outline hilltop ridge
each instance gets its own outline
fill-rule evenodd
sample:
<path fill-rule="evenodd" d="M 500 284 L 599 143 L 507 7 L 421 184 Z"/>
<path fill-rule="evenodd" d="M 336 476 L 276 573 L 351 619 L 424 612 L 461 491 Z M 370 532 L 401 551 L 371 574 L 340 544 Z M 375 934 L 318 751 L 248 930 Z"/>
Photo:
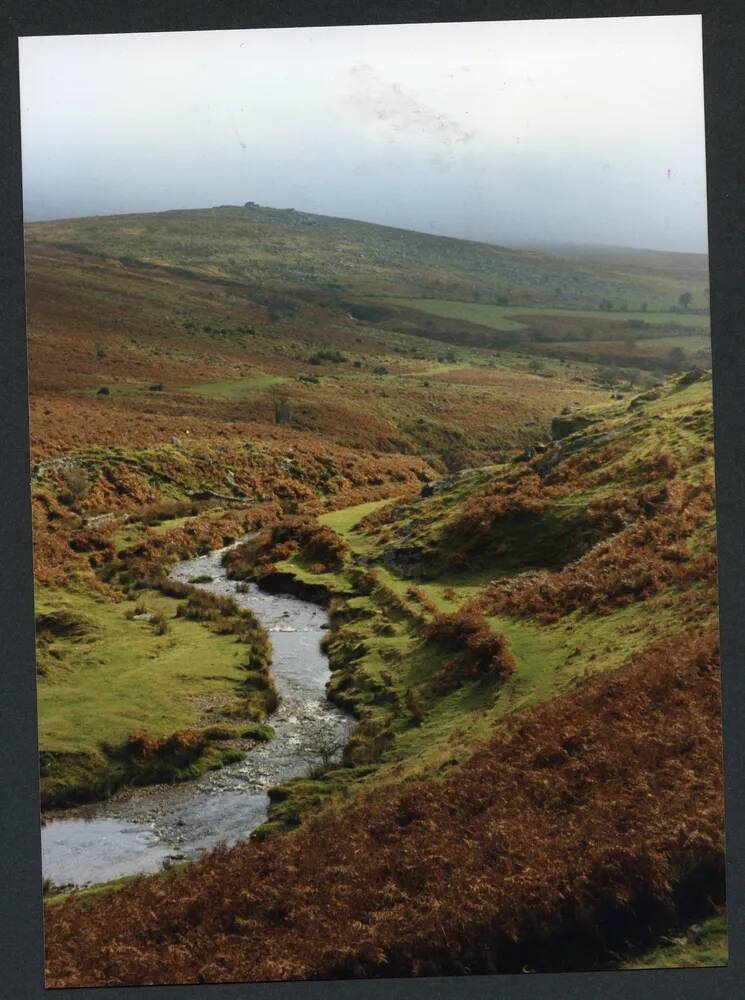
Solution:
<path fill-rule="evenodd" d="M 459 239 L 288 209 L 249 205 L 84 218 L 27 224 L 25 233 L 29 250 L 48 248 L 114 258 L 129 266 L 156 263 L 195 268 L 204 274 L 279 286 L 324 290 L 344 289 L 361 294 L 509 299 L 520 303 L 595 307 L 600 299 L 626 298 L 630 309 L 638 309 L 643 301 L 652 309 L 674 303 L 677 295 L 691 287 L 700 302 L 708 282 L 704 259 L 683 279 L 649 273 L 650 251 L 641 252 L 647 271 L 630 272 L 627 261 L 604 261 L 602 257 L 565 260 L 559 254 Z"/>

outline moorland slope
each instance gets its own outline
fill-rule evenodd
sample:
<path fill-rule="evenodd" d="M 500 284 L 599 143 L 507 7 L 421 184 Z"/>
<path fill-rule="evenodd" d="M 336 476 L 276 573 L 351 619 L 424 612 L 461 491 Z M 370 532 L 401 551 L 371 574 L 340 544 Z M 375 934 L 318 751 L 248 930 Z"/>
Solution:
<path fill-rule="evenodd" d="M 250 842 L 175 873 L 49 903 L 47 946 L 51 985 L 453 972 L 639 964 L 664 934 L 713 915 L 721 957 L 723 884 L 711 406 L 705 260 L 632 253 L 518 251 L 301 213 L 251 206 L 34 224 L 26 229 L 42 799 L 47 808 L 103 797 L 122 785 L 189 778 L 242 756 L 267 737 L 275 700 L 267 639 L 251 615 L 166 579 L 172 563 L 252 534 L 227 561 L 232 577 L 326 596 L 331 610 L 329 695 L 358 717 L 342 761 L 273 789 L 270 818 Z M 140 930 L 132 943 L 116 936 L 134 920 Z M 456 867 L 468 891 L 451 888 Z"/>

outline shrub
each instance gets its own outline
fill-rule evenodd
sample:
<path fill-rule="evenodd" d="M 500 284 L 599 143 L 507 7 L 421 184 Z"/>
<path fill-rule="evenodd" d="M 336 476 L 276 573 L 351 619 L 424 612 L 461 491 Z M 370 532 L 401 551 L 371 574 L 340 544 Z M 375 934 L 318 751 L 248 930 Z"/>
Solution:
<path fill-rule="evenodd" d="M 332 363 L 336 364 L 345 362 L 349 359 L 338 350 L 324 349 L 315 353 L 308 358 L 308 363 L 314 365 L 321 365 L 325 363 Z"/>
<path fill-rule="evenodd" d="M 378 582 L 377 574 L 371 570 L 367 570 L 357 579 L 356 584 L 358 590 L 361 594 L 366 596 L 371 594 L 375 588 Z"/>
<path fill-rule="evenodd" d="M 437 607 L 424 590 L 421 587 L 409 586 L 406 592 L 408 598 L 421 606 L 426 611 L 437 614 Z"/>
<path fill-rule="evenodd" d="M 491 630 L 483 615 L 474 610 L 462 609 L 453 614 L 438 614 L 428 626 L 425 633 L 427 639 L 435 643 L 445 651 L 457 654 L 435 676 L 435 686 L 442 692 L 457 688 L 467 681 L 487 679 L 492 680 L 502 679 L 512 673 L 516 666 L 514 658 L 509 650 L 506 637 Z"/>
<path fill-rule="evenodd" d="M 155 611 L 150 616 L 150 622 L 156 634 L 161 635 L 165 635 L 170 631 L 170 627 L 164 613 Z"/>
<path fill-rule="evenodd" d="M 166 780 L 174 777 L 198 761 L 207 748 L 209 740 L 203 731 L 191 729 L 176 732 L 166 737 L 156 736 L 143 731 L 132 732 L 123 745 L 115 749 L 104 747 L 107 754 L 113 758 L 127 761 L 130 765 L 135 765 L 132 784 L 151 783 L 159 779 Z"/>
<path fill-rule="evenodd" d="M 268 725 L 260 723 L 255 723 L 250 726 L 242 730 L 240 734 L 241 738 L 254 740 L 258 742 L 267 742 L 272 739 L 274 735 L 274 731 L 272 727 Z"/>
<path fill-rule="evenodd" d="M 215 724 L 207 727 L 203 731 L 205 738 L 212 741 L 219 742 L 233 739 L 237 736 L 235 729 L 224 725 Z"/>
<path fill-rule="evenodd" d="M 77 468 L 64 468 L 61 473 L 61 478 L 64 484 L 64 489 L 58 496 L 58 500 L 66 505 L 73 506 L 86 498 L 90 491 L 90 483 L 87 477 L 83 471 Z"/>
<path fill-rule="evenodd" d="M 197 514 L 203 509 L 204 505 L 193 501 L 184 501 L 163 499 L 151 504 L 146 504 L 134 509 L 130 515 L 130 521 L 139 522 L 145 525 L 154 525 L 166 521 Z"/>
<path fill-rule="evenodd" d="M 349 546 L 343 539 L 329 528 L 318 524 L 313 518 L 305 516 L 291 516 L 280 521 L 271 531 L 268 543 L 273 561 L 278 561 L 289 557 L 299 551 L 304 560 L 314 566 L 316 571 L 329 572 L 340 567 L 349 553 Z"/>

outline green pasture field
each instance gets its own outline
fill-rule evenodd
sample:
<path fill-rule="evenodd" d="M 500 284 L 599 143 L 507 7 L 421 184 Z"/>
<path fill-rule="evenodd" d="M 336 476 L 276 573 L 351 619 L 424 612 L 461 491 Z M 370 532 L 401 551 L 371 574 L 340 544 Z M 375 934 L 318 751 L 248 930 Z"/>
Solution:
<path fill-rule="evenodd" d="M 412 298 L 392 298 L 384 300 L 392 304 L 451 319 L 459 319 L 498 330 L 507 331 L 517 331 L 525 329 L 537 317 L 568 317 L 605 323 L 638 320 L 657 326 L 672 322 L 697 329 L 709 329 L 710 320 L 708 316 L 678 312 L 613 311 L 531 306 L 504 306 L 444 299 Z M 644 331 L 629 330 L 629 335 L 640 339 Z"/>
<path fill-rule="evenodd" d="M 208 703 L 227 703 L 234 699 L 245 674 L 241 666 L 247 656 L 245 647 L 236 642 L 235 635 L 217 635 L 195 621 L 175 617 L 177 601 L 153 591 L 142 591 L 137 604 L 167 617 L 168 633 L 159 636 L 148 620 L 130 620 L 125 615 L 135 607 L 132 601 L 113 603 L 88 592 L 37 589 L 36 616 L 64 611 L 83 623 L 80 638 L 58 637 L 50 645 L 59 657 L 59 665 L 38 681 L 39 742 L 41 751 L 96 754 L 104 742 L 114 745 L 122 743 L 132 731 L 144 731 L 160 736 L 198 725 Z"/>

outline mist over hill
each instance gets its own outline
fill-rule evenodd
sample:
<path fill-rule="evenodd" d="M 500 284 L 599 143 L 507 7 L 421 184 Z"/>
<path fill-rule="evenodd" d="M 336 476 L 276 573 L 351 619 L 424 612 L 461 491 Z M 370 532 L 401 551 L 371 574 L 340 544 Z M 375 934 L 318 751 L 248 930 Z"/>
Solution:
<path fill-rule="evenodd" d="M 28 220 L 97 213 L 139 212 L 252 200 L 463 238 L 502 243 L 546 238 L 699 251 L 706 247 L 705 161 L 700 16 L 681 16 L 384 25 L 32 38 L 22 39 L 24 197 Z"/>

